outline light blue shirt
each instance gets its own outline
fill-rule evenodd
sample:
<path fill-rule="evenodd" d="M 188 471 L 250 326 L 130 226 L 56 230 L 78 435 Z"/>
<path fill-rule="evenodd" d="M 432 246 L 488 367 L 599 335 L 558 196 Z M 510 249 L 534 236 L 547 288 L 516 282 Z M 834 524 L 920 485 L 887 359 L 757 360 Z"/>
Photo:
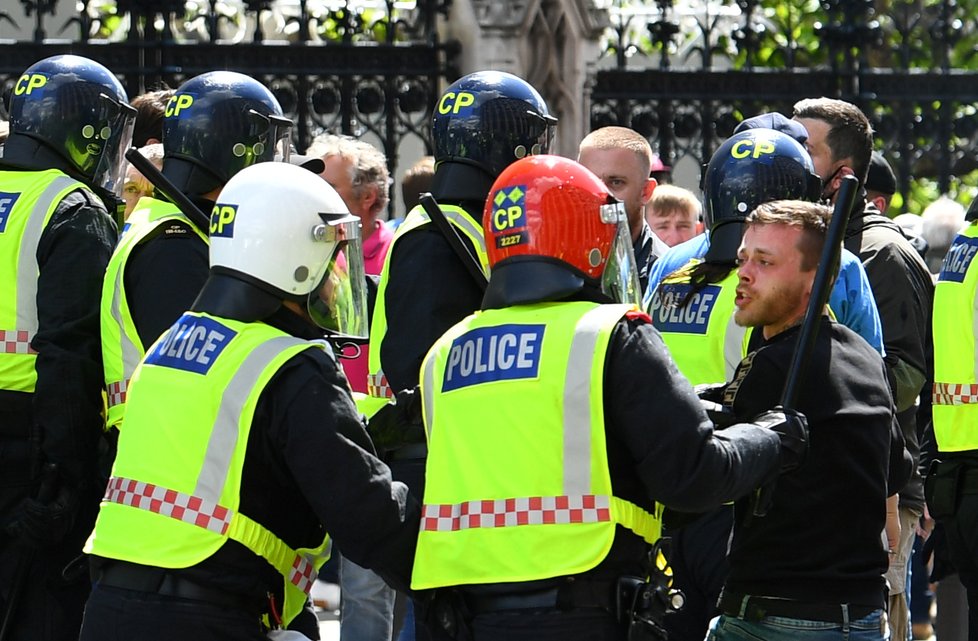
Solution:
<path fill-rule="evenodd" d="M 837 321 L 860 335 L 880 354 L 884 354 L 881 324 L 877 307 L 864 269 L 858 257 L 843 248 L 840 263 L 840 271 L 830 295 L 829 305 Z M 661 281 L 670 274 L 687 264 L 691 259 L 704 257 L 710 245 L 708 233 L 702 233 L 689 240 L 673 247 L 656 261 L 649 273 L 648 287 L 643 298 L 643 308 L 648 309 L 653 293 Z"/>

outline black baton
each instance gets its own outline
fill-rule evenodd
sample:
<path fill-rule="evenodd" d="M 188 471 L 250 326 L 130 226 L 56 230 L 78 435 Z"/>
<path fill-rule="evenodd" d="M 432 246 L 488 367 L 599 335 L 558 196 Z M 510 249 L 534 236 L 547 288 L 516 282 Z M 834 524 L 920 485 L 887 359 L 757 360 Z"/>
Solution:
<path fill-rule="evenodd" d="M 130 148 L 125 154 L 126 159 L 164 195 L 179 208 L 184 215 L 206 235 L 209 233 L 210 220 L 208 216 L 203 212 L 147 159 L 135 148 Z"/>

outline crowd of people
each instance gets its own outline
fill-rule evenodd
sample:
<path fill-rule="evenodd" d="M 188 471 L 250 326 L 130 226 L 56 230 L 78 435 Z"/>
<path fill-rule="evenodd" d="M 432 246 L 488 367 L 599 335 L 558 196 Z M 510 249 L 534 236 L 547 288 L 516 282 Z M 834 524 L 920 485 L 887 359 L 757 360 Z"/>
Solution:
<path fill-rule="evenodd" d="M 130 100 L 114 74 L 93 59 L 63 54 L 36 62 L 14 83 L 0 165 L 0 246 L 6 278 L 0 306 L 0 641 L 319 639 L 310 591 L 320 574 L 334 573 L 341 587 L 343 641 L 547 639 L 787 640 L 928 638 L 933 632 L 928 577 L 963 584 L 967 622 L 938 639 L 978 639 L 978 271 L 978 213 L 939 199 L 921 216 L 887 217 L 897 182 L 856 105 L 828 97 L 799 100 L 790 114 L 757 114 L 721 143 L 704 170 L 703 197 L 676 185 L 647 138 L 624 126 L 601 127 L 581 139 L 576 160 L 552 155 L 556 120 L 535 87 L 508 72 L 478 71 L 451 83 L 433 107 L 431 150 L 401 180 L 403 209 L 392 207 L 387 158 L 365 141 L 323 132 L 300 156 L 292 147 L 291 122 L 267 87 L 246 75 L 218 70 Z M 959 605 L 942 597 L 939 614 Z"/>

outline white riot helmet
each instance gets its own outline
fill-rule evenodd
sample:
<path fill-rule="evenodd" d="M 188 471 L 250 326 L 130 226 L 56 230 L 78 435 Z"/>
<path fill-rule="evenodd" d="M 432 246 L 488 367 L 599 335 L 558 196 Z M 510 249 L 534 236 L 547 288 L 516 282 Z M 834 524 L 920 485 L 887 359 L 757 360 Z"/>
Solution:
<path fill-rule="evenodd" d="M 212 273 L 230 276 L 246 282 L 284 300 L 304 301 L 312 321 L 335 336 L 364 340 L 368 335 L 365 282 L 359 218 L 350 214 L 343 200 L 325 180 L 303 168 L 286 163 L 268 162 L 247 167 L 232 177 L 221 191 L 210 218 L 210 264 Z"/>

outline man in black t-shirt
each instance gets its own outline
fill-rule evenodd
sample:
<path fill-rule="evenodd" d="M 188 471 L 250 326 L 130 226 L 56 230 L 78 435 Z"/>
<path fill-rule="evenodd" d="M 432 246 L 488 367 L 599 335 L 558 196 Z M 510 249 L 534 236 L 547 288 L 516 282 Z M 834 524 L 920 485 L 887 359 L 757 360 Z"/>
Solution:
<path fill-rule="evenodd" d="M 751 519 L 749 501 L 738 502 L 729 558 L 731 568 L 719 605 L 722 614 L 711 633 L 716 640 L 738 638 L 745 632 L 762 639 L 796 639 L 838 631 L 839 639 L 883 639 L 884 580 L 888 557 L 881 538 L 885 517 L 886 498 L 898 491 L 910 475 L 910 463 L 897 425 L 881 356 L 854 333 L 824 316 L 820 319 L 815 345 L 801 381 L 796 410 L 806 414 L 810 428 L 809 455 L 801 468 L 779 476 L 767 516 Z M 740 263 L 735 318 L 738 324 L 759 329 L 764 343 L 741 362 L 722 399 L 736 416 L 747 416 L 778 403 L 807 306 L 831 211 L 826 207 L 801 201 L 778 201 L 759 206 L 747 219 L 747 229 L 737 255 Z"/>

